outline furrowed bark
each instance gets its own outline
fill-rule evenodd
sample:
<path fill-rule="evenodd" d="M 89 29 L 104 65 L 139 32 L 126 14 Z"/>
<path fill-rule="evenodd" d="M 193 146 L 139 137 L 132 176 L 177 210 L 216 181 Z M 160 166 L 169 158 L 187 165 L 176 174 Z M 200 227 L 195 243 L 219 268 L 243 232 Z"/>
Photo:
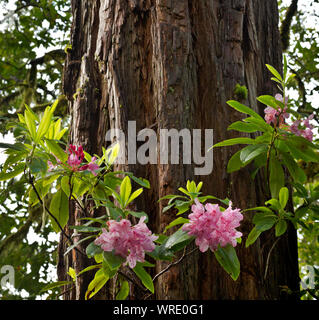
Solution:
<path fill-rule="evenodd" d="M 72 0 L 73 20 L 71 39 L 72 48 L 68 54 L 64 76 L 64 91 L 69 100 L 70 111 L 72 116 L 71 143 L 82 144 L 87 152 L 100 154 L 102 146 L 106 146 L 105 135 L 108 128 L 118 128 L 127 133 L 129 120 L 136 120 L 137 132 L 144 128 L 151 128 L 157 132 L 159 146 L 160 129 L 202 129 L 202 141 L 205 129 L 214 129 L 214 143 L 238 135 L 226 130 L 230 123 L 241 119 L 242 115 L 227 106 L 226 101 L 234 98 L 234 89 L 237 83 L 248 88 L 249 95 L 245 103 L 262 114 L 263 106 L 256 103 L 256 95 L 276 93 L 265 66 L 266 62 L 281 69 L 281 53 L 277 1 L 227 0 L 223 1 L 151 0 L 110 0 L 84 1 Z M 296 232 L 291 228 L 288 233 L 279 240 L 268 259 L 267 278 L 263 278 L 269 251 L 276 239 L 271 231 L 249 248 L 244 248 L 245 240 L 236 248 L 241 264 L 241 275 L 235 283 L 219 265 L 211 252 L 191 255 L 157 279 L 155 299 L 277 299 L 296 298 L 281 291 L 284 286 L 298 292 L 298 266 L 296 240 Z M 237 151 L 236 147 L 219 148 L 214 151 L 214 166 L 211 175 L 194 176 L 195 164 L 182 164 L 182 139 L 178 147 L 180 151 L 179 164 L 142 164 L 127 163 L 116 168 L 131 171 L 138 177 L 144 177 L 150 180 L 151 186 L 135 203 L 137 209 L 148 213 L 152 232 L 161 232 L 174 217 L 176 212 L 161 213 L 164 203 L 157 204 L 157 200 L 164 195 L 177 192 L 178 186 L 184 186 L 187 180 L 204 181 L 203 193 L 232 199 L 233 205 L 242 209 L 262 204 L 265 199 L 264 177 L 260 176 L 252 183 L 249 168 L 230 174 L 226 174 L 226 165 L 232 154 Z M 68 266 L 75 266 L 77 272 L 91 262 L 75 254 L 62 258 L 63 244 L 61 240 L 59 273 L 61 281 Z M 67 299 L 82 299 L 91 276 L 88 272 L 72 294 L 63 298 Z M 252 227 L 250 214 L 246 214 L 241 227 L 245 239 Z M 69 225 L 75 224 L 80 214 L 78 210 L 71 209 Z M 140 299 L 143 295 L 137 288 L 131 285 L 131 299 Z M 156 273 L 168 266 L 165 261 L 156 264 Z M 111 298 L 105 292 L 99 298 Z M 202 142 L 202 153 L 206 151 Z"/>

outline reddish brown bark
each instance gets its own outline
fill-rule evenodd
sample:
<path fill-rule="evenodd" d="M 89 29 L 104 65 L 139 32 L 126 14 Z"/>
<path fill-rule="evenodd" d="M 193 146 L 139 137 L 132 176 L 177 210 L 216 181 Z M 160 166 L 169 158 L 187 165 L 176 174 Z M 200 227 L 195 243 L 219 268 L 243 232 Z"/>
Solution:
<path fill-rule="evenodd" d="M 122 128 L 126 133 L 128 120 L 137 120 L 137 130 L 148 127 L 158 131 L 162 128 L 214 129 L 214 142 L 236 136 L 227 130 L 228 125 L 243 116 L 227 107 L 226 101 L 234 97 L 234 89 L 237 83 L 248 86 L 249 98 L 244 102 L 262 114 L 262 106 L 256 103 L 256 96 L 265 93 L 275 93 L 269 75 L 265 70 L 265 64 L 269 63 L 279 69 L 281 65 L 281 52 L 278 28 L 278 14 L 277 1 L 247 0 L 203 1 L 171 0 L 110 0 L 84 1 L 72 0 L 73 22 L 71 36 L 72 49 L 67 58 L 64 79 L 64 90 L 69 100 L 72 119 L 71 132 L 71 142 L 83 145 L 88 152 L 99 153 L 105 144 L 105 133 L 108 128 Z M 291 229 L 275 246 L 269 259 L 267 277 L 264 276 L 268 254 L 275 240 L 271 231 L 246 250 L 243 243 L 236 248 L 242 265 L 239 279 L 235 283 L 218 264 L 212 253 L 190 255 L 182 263 L 160 277 L 156 283 L 155 299 L 285 299 L 280 286 L 286 286 L 293 290 L 298 290 L 298 263 L 295 231 Z M 226 163 L 237 148 L 223 148 L 214 150 L 214 168 L 212 174 L 207 176 L 194 176 L 193 165 L 138 165 L 127 164 L 119 167 L 150 180 L 151 186 L 136 203 L 137 209 L 146 211 L 150 217 L 150 228 L 159 233 L 174 217 L 174 212 L 161 214 L 164 203 L 157 204 L 157 199 L 167 194 L 174 193 L 189 180 L 204 181 L 203 192 L 223 198 L 230 197 L 239 208 L 247 208 L 264 202 L 266 192 L 262 176 L 251 182 L 249 168 L 230 175 L 226 173 Z M 72 266 L 79 270 L 89 264 L 88 260 L 79 256 L 70 256 L 60 260 L 59 274 L 62 279 L 67 266 Z M 83 298 L 90 275 L 77 285 L 76 291 L 65 299 Z M 246 237 L 252 226 L 248 213 L 241 229 Z M 157 263 L 156 271 L 162 270 L 168 263 Z M 71 213 L 70 224 L 75 223 L 76 210 Z M 61 241 L 60 248 L 60 258 L 65 247 Z M 132 290 L 136 297 L 140 297 L 136 290 Z"/>

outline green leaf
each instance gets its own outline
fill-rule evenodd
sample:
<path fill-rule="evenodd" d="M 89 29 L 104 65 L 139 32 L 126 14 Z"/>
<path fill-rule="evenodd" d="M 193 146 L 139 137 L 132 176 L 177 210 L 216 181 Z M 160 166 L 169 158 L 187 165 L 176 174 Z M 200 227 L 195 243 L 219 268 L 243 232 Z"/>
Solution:
<path fill-rule="evenodd" d="M 127 296 L 128 298 L 129 292 L 129 285 L 127 281 L 126 280 L 122 280 L 124 281 L 121 281 L 121 286 L 119 291 L 116 296 L 116 300 L 126 300 Z"/>
<path fill-rule="evenodd" d="M 281 76 L 277 70 L 272 66 L 268 64 L 266 64 L 266 66 L 271 73 L 280 81 L 282 82 L 283 80 Z"/>
<path fill-rule="evenodd" d="M 240 155 L 242 150 L 239 150 L 239 151 L 232 155 L 232 156 L 229 160 L 227 166 L 227 173 L 231 173 L 239 170 L 246 165 L 240 159 Z"/>
<path fill-rule="evenodd" d="M 234 138 L 226 140 L 223 141 L 216 144 L 212 147 L 210 149 L 212 148 L 226 146 L 230 146 L 240 144 L 255 144 L 255 140 L 250 138 L 240 137 L 238 138 Z"/>
<path fill-rule="evenodd" d="M 240 121 L 238 121 L 233 123 L 227 128 L 228 132 L 230 130 L 237 130 L 235 131 L 250 133 L 255 132 L 260 130 L 260 127 L 252 123 L 247 123 Z"/>
<path fill-rule="evenodd" d="M 279 194 L 279 201 L 282 209 L 284 209 L 286 206 L 287 202 L 289 198 L 289 193 L 288 188 L 284 187 L 280 189 Z"/>
<path fill-rule="evenodd" d="M 46 285 L 41 289 L 40 293 L 50 290 L 63 286 L 70 285 L 68 284 L 73 284 L 73 281 L 56 281 L 58 282 L 54 282 Z"/>
<path fill-rule="evenodd" d="M 150 184 L 148 180 L 143 178 L 138 178 L 133 175 L 130 175 L 130 178 L 134 181 L 141 186 L 146 188 L 149 189 L 150 189 Z"/>
<path fill-rule="evenodd" d="M 298 165 L 291 155 L 285 152 L 281 152 L 281 153 L 283 160 L 284 165 L 286 166 L 291 176 L 295 182 L 298 182 L 302 184 L 306 182 L 307 178 L 307 177 L 303 169 L 298 166 Z"/>
<path fill-rule="evenodd" d="M 76 278 L 76 275 L 77 277 L 75 270 L 71 267 L 70 266 L 68 271 L 67 274 L 71 276 L 71 277 L 75 282 Z"/>
<path fill-rule="evenodd" d="M 101 269 L 96 272 L 96 273 L 93 280 L 89 283 L 88 288 L 85 294 L 85 300 L 87 300 L 91 298 L 97 293 L 98 293 L 101 288 L 106 284 L 109 279 L 109 277 L 104 273 L 103 269 Z"/>
<path fill-rule="evenodd" d="M 245 245 L 246 248 L 253 244 L 258 238 L 262 232 L 256 228 L 256 225 L 250 232 L 248 235 Z"/>
<path fill-rule="evenodd" d="M 270 185 L 271 196 L 276 199 L 278 198 L 280 189 L 284 187 L 285 181 L 284 172 L 282 167 L 279 161 L 275 159 L 271 158 L 269 163 L 270 175 L 269 179 Z"/>
<path fill-rule="evenodd" d="M 96 245 L 93 240 L 93 242 L 90 243 L 86 248 L 86 253 L 89 258 L 90 258 L 98 254 L 103 253 L 103 250 L 99 247 L 101 246 Z"/>
<path fill-rule="evenodd" d="M 50 106 L 49 108 L 48 106 L 45 110 L 42 118 L 38 128 L 37 133 L 36 143 L 38 143 L 47 132 L 50 126 L 52 118 L 52 114 Z"/>
<path fill-rule="evenodd" d="M 252 160 L 258 156 L 263 153 L 267 153 L 267 146 L 262 144 L 260 145 L 251 145 L 246 147 L 241 150 L 240 155 L 240 159 L 242 163 L 247 163 L 247 162 Z"/>
<path fill-rule="evenodd" d="M 64 163 L 67 161 L 68 157 L 67 153 L 53 140 L 45 139 L 48 148 L 60 161 Z"/>
<path fill-rule="evenodd" d="M 234 281 L 237 280 L 238 277 L 240 273 L 240 263 L 237 256 L 235 249 L 229 244 L 225 247 L 219 247 L 214 253 L 216 258 L 219 263 L 224 269 L 230 275 Z"/>
<path fill-rule="evenodd" d="M 36 127 L 34 119 L 30 112 L 26 109 L 24 113 L 25 123 L 26 121 L 27 128 L 33 141 L 36 141 Z"/>
<path fill-rule="evenodd" d="M 262 232 L 268 230 L 272 228 L 275 223 L 277 219 L 277 217 L 274 213 L 258 212 L 260 213 L 256 213 L 253 218 L 253 222 L 256 226 L 257 230 Z"/>
<path fill-rule="evenodd" d="M 77 276 L 79 276 L 84 273 L 95 269 L 97 268 L 101 268 L 101 264 L 95 264 L 97 265 L 92 265 L 87 267 L 79 272 Z"/>
<path fill-rule="evenodd" d="M 136 266 L 132 269 L 142 282 L 145 287 L 153 293 L 154 293 L 154 286 L 152 278 L 145 270 L 140 262 L 137 262 Z"/>
<path fill-rule="evenodd" d="M 69 217 L 69 205 L 68 198 L 64 192 L 60 189 L 53 195 L 50 205 L 50 211 L 59 223 L 62 228 L 67 224 Z M 53 229 L 57 233 L 61 231 L 58 225 L 54 220 L 54 219 L 50 217 Z"/>
<path fill-rule="evenodd" d="M 166 241 L 162 244 L 165 248 L 166 249 L 170 249 L 173 251 L 179 250 L 190 242 L 195 238 L 190 236 L 189 236 L 187 232 L 186 232 L 181 229 L 180 229 L 168 237 Z"/>
<path fill-rule="evenodd" d="M 123 207 L 125 207 L 128 200 L 131 194 L 131 192 L 132 188 L 130 179 L 127 175 L 123 180 L 120 187 L 120 196 L 121 202 Z"/>
<path fill-rule="evenodd" d="M 272 210 L 268 208 L 263 206 L 258 206 L 260 207 L 249 208 L 242 211 L 259 211 L 267 213 L 271 213 L 272 215 L 273 211 Z"/>
<path fill-rule="evenodd" d="M 307 162 L 319 162 L 319 155 L 314 151 L 312 143 L 311 143 L 305 139 L 306 138 L 295 136 L 291 136 L 290 139 L 286 141 L 286 143 L 292 155 L 295 159 L 301 159 Z"/>
<path fill-rule="evenodd" d="M 257 98 L 258 101 L 277 110 L 277 109 L 283 105 L 280 101 L 276 100 L 273 96 L 267 95 L 262 95 Z"/>
<path fill-rule="evenodd" d="M 145 218 L 146 218 L 144 222 L 147 223 L 149 219 L 147 213 L 143 212 L 141 212 L 129 211 L 129 215 L 130 213 L 133 217 L 134 216 L 138 218 L 142 218 L 141 217 L 145 216 Z"/>
<path fill-rule="evenodd" d="M 174 220 L 166 226 L 163 232 L 164 233 L 166 233 L 167 230 L 175 226 L 180 224 L 184 224 L 189 222 L 189 219 L 184 218 L 182 217 L 178 217 L 178 218 Z"/>
<path fill-rule="evenodd" d="M 101 228 L 97 227 L 93 227 L 85 225 L 80 225 L 76 226 L 70 226 L 71 229 L 73 229 L 77 230 L 81 232 L 97 232 L 101 231 Z"/>
<path fill-rule="evenodd" d="M 278 237 L 285 233 L 287 229 L 287 222 L 284 220 L 282 219 L 278 221 L 275 227 L 275 233 L 276 237 Z"/>
<path fill-rule="evenodd" d="M 81 243 L 87 241 L 89 239 L 94 238 L 92 237 L 96 238 L 95 237 L 93 234 L 92 236 L 88 236 L 82 239 L 81 239 L 72 245 L 68 247 L 64 254 L 65 255 L 67 255 L 70 251 L 76 247 Z"/>
<path fill-rule="evenodd" d="M 135 199 L 143 192 L 143 188 L 140 188 L 138 189 L 134 192 L 132 193 L 128 200 L 126 204 L 127 205 L 133 201 Z"/>
<path fill-rule="evenodd" d="M 233 108 L 234 109 L 242 113 L 247 114 L 255 118 L 262 119 L 262 117 L 260 115 L 250 108 L 242 104 L 237 101 L 233 100 L 229 100 L 231 101 L 227 101 L 227 104 Z"/>
<path fill-rule="evenodd" d="M 117 270 L 122 264 L 125 260 L 125 259 L 120 256 L 113 253 L 114 252 L 109 252 L 105 251 L 103 253 L 103 257 L 105 261 L 111 270 Z"/>

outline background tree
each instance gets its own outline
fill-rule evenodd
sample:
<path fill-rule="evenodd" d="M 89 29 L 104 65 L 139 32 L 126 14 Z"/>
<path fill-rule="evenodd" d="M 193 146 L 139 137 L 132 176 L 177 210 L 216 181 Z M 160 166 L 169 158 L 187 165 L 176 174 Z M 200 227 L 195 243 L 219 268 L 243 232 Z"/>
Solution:
<path fill-rule="evenodd" d="M 61 97 L 60 115 L 65 114 L 65 99 L 61 93 L 62 63 L 68 51 L 68 58 L 65 73 L 65 88 L 73 115 L 72 142 L 84 142 L 89 151 L 100 152 L 106 129 L 112 126 L 125 128 L 128 120 L 139 119 L 137 130 L 148 126 L 152 128 L 215 128 L 215 143 L 231 135 L 226 130 L 227 125 L 239 116 L 231 112 L 224 102 L 232 97 L 239 99 L 234 89 L 237 84 L 245 84 L 249 90 L 248 98 L 242 100 L 262 112 L 262 107 L 256 105 L 255 98 L 259 93 L 276 93 L 263 66 L 266 62 L 280 68 L 281 55 L 278 48 L 277 9 L 275 2 L 256 4 L 251 1 L 227 1 L 222 4 L 215 0 L 211 6 L 205 1 L 199 4 L 181 1 L 166 2 L 161 6 L 153 1 L 111 1 L 109 7 L 104 7 L 104 2 L 73 1 L 73 28 L 70 45 L 68 39 L 71 12 L 64 1 L 16 1 L 2 0 L 3 15 L 1 19 L 0 102 L 1 132 L 13 131 L 9 121 L 15 121 L 17 111 L 22 111 L 25 103 L 31 103 L 34 110 L 41 110 L 55 99 Z M 50 273 L 44 264 L 55 264 L 55 243 L 50 236 L 51 226 L 42 227 L 42 208 L 37 208 L 31 216 L 27 216 L 26 185 L 24 179 L 19 177 L 7 182 L 1 182 L 0 249 L 0 265 L 11 264 L 17 267 L 16 289 L 24 290 L 22 297 L 35 298 L 43 282 L 50 281 Z M 185 286 L 191 290 L 185 292 L 186 297 L 195 296 L 201 284 L 203 297 L 217 298 L 236 297 L 237 291 L 242 291 L 243 297 L 274 297 L 280 294 L 272 279 L 280 282 L 277 272 L 270 264 L 268 293 L 258 289 L 264 284 L 262 279 L 258 285 L 255 280 L 263 271 L 273 239 L 268 235 L 269 240 L 261 250 L 264 257 L 260 258 L 258 244 L 247 253 L 251 257 L 245 262 L 241 280 L 234 284 L 214 261 L 213 256 L 187 258 L 180 267 L 172 269 L 173 273 L 159 278 L 160 298 L 168 289 L 175 298 L 183 293 L 184 288 L 174 288 L 175 277 L 181 274 L 193 280 Z M 281 38 L 290 33 L 288 46 L 284 46 L 291 69 L 297 75 L 291 85 L 301 93 L 297 101 L 298 110 L 308 114 L 318 109 L 312 98 L 316 93 L 316 74 L 318 31 L 314 26 L 309 26 L 308 21 L 317 19 L 315 9 L 319 1 L 301 1 L 293 1 L 279 1 L 281 21 Z M 177 191 L 175 187 L 193 176 L 193 168 L 189 166 L 129 166 L 125 166 L 137 175 L 148 177 L 154 187 L 137 207 L 153 214 L 153 231 L 157 230 L 159 223 L 163 226 L 174 214 L 160 214 L 165 202 L 157 209 L 157 196 Z M 206 177 L 206 193 L 236 197 L 236 205 L 246 207 L 246 201 L 252 206 L 256 201 L 262 203 L 263 195 L 258 186 L 243 187 L 244 182 L 249 182 L 248 171 L 227 176 L 224 169 L 226 161 L 237 149 L 214 152 L 214 179 Z M 300 226 L 299 232 L 303 237 L 299 246 L 301 265 L 318 265 L 316 209 L 303 218 L 305 223 L 310 222 L 315 226 L 309 231 Z M 59 267 L 61 279 L 68 266 L 72 266 L 74 258 L 69 257 L 66 265 L 61 241 Z M 30 247 L 27 236 L 34 231 L 47 241 L 34 242 Z M 311 164 L 308 169 L 310 182 L 315 183 L 319 168 Z M 1 292 L 2 298 L 21 298 L 21 290 Z M 86 290 L 85 286 L 90 280 L 89 274 L 83 284 L 78 284 L 78 298 Z M 269 259 L 275 266 L 278 255 L 277 244 Z M 203 284 L 197 279 L 200 271 L 207 280 Z M 90 262 L 80 258 L 78 268 Z M 244 227 L 247 233 L 251 228 L 248 220 Z M 251 262 L 256 255 L 257 266 L 252 267 Z M 241 289 L 243 278 L 249 285 Z M 95 123 L 99 123 L 99 131 L 93 130 Z M 251 199 L 247 198 L 245 192 L 251 193 Z M 64 298 L 75 298 L 74 293 Z M 104 16 L 111 17 L 108 24 Z M 161 69 L 163 77 L 157 77 Z M 165 266 L 158 265 L 158 271 Z M 19 140 L 19 131 L 15 135 Z"/>
<path fill-rule="evenodd" d="M 130 1 L 74 1 L 72 5 L 73 21 L 71 35 L 71 49 L 67 56 L 64 78 L 64 91 L 70 103 L 71 117 L 71 143 L 83 145 L 90 153 L 100 153 L 105 143 L 104 139 L 107 128 L 120 128 L 127 132 L 127 120 L 137 120 L 137 130 L 147 127 L 158 129 L 213 128 L 215 142 L 234 136 L 225 129 L 230 122 L 240 119 L 240 115 L 229 110 L 224 102 L 235 96 L 236 83 L 248 87 L 248 96 L 241 99 L 261 114 L 262 106 L 257 104 L 255 98 L 258 94 L 277 92 L 264 68 L 266 62 L 280 69 L 281 63 L 280 35 L 278 29 L 278 10 L 276 1 Z M 156 299 L 276 299 L 288 296 L 281 290 L 285 286 L 294 292 L 288 298 L 295 297 L 299 287 L 296 231 L 289 227 L 289 231 L 274 247 L 274 236 L 269 232 L 251 248 L 245 249 L 240 244 L 237 249 L 241 263 L 241 276 L 235 283 L 229 279 L 210 254 L 189 256 L 179 265 L 174 267 L 157 280 Z M 225 171 L 225 165 L 235 149 L 229 151 L 214 151 L 214 171 L 211 176 L 194 177 L 192 165 L 133 165 L 128 163 L 118 167 L 150 180 L 152 188 L 136 205 L 138 209 L 150 213 L 152 230 L 162 231 L 164 225 L 171 221 L 174 213 L 162 213 L 163 204 L 157 205 L 157 199 L 173 192 L 188 179 L 203 180 L 206 193 L 233 199 L 237 207 L 244 208 L 263 202 L 265 191 L 262 187 L 263 176 L 251 185 L 249 170 L 227 175 Z M 64 259 L 65 245 L 61 234 L 59 274 L 61 279 L 70 265 L 78 272 L 89 264 L 77 253 Z M 65 298 L 83 298 L 88 279 L 82 277 L 74 292 Z M 247 215 L 242 230 L 246 236 L 251 226 Z M 76 223 L 80 211 L 75 209 L 70 223 Z M 158 263 L 157 272 L 165 267 L 166 263 Z M 269 273 L 264 278 L 266 266 Z"/>

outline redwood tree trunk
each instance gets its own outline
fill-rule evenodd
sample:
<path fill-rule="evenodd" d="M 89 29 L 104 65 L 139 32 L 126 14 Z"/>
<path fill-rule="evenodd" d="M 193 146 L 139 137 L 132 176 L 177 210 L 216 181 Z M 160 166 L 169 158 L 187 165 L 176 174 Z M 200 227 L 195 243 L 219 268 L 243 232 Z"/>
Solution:
<path fill-rule="evenodd" d="M 102 146 L 106 146 L 105 135 L 108 128 L 119 128 L 127 132 L 128 120 L 136 120 L 138 131 L 144 128 L 156 130 L 176 128 L 214 129 L 214 142 L 233 137 L 233 133 L 226 130 L 231 122 L 241 119 L 242 115 L 229 108 L 226 104 L 227 100 L 234 98 L 234 89 L 237 83 L 248 88 L 248 98 L 244 102 L 262 114 L 263 109 L 256 101 L 256 95 L 275 93 L 275 89 L 265 68 L 266 63 L 281 69 L 281 51 L 278 27 L 278 9 L 276 0 L 116 0 L 72 0 L 73 23 L 71 33 L 71 49 L 67 57 L 64 78 L 64 91 L 68 98 L 72 118 L 71 127 L 71 142 L 83 145 L 88 152 L 100 154 Z M 288 296 L 282 289 L 286 287 L 297 292 L 299 287 L 296 233 L 292 227 L 273 247 L 275 239 L 273 232 L 269 232 L 248 249 L 244 247 L 244 242 L 236 248 L 241 264 L 241 275 L 235 283 L 218 264 L 212 253 L 190 255 L 184 261 L 160 277 L 156 283 L 155 299 L 272 299 L 295 298 L 294 294 Z M 204 181 L 203 193 L 231 199 L 236 207 L 243 208 L 263 204 L 266 192 L 263 179 L 260 175 L 253 183 L 250 177 L 250 167 L 230 175 L 226 173 L 227 161 L 237 148 L 214 149 L 214 168 L 210 175 L 194 176 L 194 165 L 173 164 L 161 165 L 126 164 L 118 167 L 133 172 L 135 176 L 148 178 L 151 186 L 136 203 L 137 208 L 149 214 L 152 232 L 160 232 L 174 218 L 175 212 L 162 213 L 163 203 L 157 204 L 158 198 L 174 192 L 188 180 Z M 89 265 L 90 261 L 76 252 L 63 258 L 66 243 L 61 239 L 59 250 L 59 278 L 64 280 L 67 269 L 70 265 L 78 271 Z M 78 282 L 74 290 L 65 295 L 64 299 L 82 299 L 92 274 L 86 273 Z M 245 239 L 252 226 L 247 213 L 241 228 Z M 76 223 L 79 212 L 73 208 L 70 219 L 70 225 Z M 163 269 L 168 263 L 158 263 L 156 267 L 157 272 Z M 140 297 L 137 291 L 132 289 L 133 299 Z M 100 298 L 111 298 L 106 293 Z"/>

